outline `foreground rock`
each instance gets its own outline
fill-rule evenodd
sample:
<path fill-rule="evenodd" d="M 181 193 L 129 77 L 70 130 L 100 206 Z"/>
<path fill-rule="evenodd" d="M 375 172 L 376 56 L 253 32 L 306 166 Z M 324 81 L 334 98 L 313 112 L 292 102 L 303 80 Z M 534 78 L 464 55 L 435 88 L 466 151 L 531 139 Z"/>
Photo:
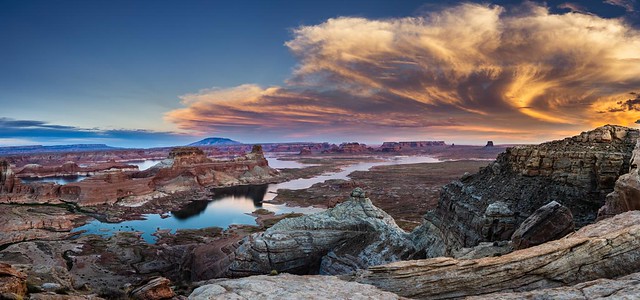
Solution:
<path fill-rule="evenodd" d="M 414 246 L 409 234 L 403 231 L 388 214 L 374 206 L 361 189 L 355 188 L 349 200 L 321 213 L 295 218 L 284 219 L 262 233 L 256 233 L 245 239 L 235 254 L 235 259 L 229 267 L 229 276 L 243 276 L 269 273 L 273 270 L 297 274 L 344 274 L 373 265 L 377 265 L 399 260 L 422 257 Z"/>
<path fill-rule="evenodd" d="M 428 257 L 448 255 L 454 250 L 466 247 L 472 247 L 481 242 L 508 240 L 521 223 L 536 210 L 550 201 L 557 200 L 570 209 L 576 226 L 580 227 L 592 223 L 596 218 L 598 209 L 604 204 L 606 195 L 612 192 L 617 178 L 629 170 L 632 151 L 640 134 L 638 130 L 624 127 L 607 125 L 573 137 L 531 146 L 518 146 L 509 148 L 490 165 L 474 175 L 465 176 L 459 180 L 444 186 L 437 208 L 425 215 L 425 223 L 416 234 L 424 238 Z"/>
<path fill-rule="evenodd" d="M 173 298 L 175 294 L 171 287 L 171 282 L 169 279 L 162 277 L 157 277 L 151 279 L 147 282 L 141 286 L 131 291 L 130 295 L 133 299 L 146 300 L 159 300 Z"/>
<path fill-rule="evenodd" d="M 511 239 L 513 244 L 514 249 L 522 249 L 542 244 L 546 242 L 561 238 L 568 234 L 573 232 L 575 227 L 570 210 L 566 207 L 554 201 L 552 201 L 535 211 L 530 217 L 526 219 L 514 233 Z"/>
<path fill-rule="evenodd" d="M 371 267 L 357 276 L 356 281 L 374 285 L 384 290 L 393 292 L 406 297 L 425 299 L 440 299 L 455 298 L 506 291 L 526 291 L 544 288 L 552 288 L 575 284 L 600 278 L 613 278 L 630 274 L 640 271 L 640 210 L 624 213 L 585 227 L 573 234 L 561 239 L 498 257 L 464 260 L 442 257 L 432 259 L 397 262 L 385 265 Z"/>
<path fill-rule="evenodd" d="M 580 300 L 603 299 L 640 299 L 640 273 L 635 273 L 616 279 L 599 279 L 578 284 L 573 286 L 549 289 L 545 289 L 526 292 L 504 293 L 491 294 L 483 296 L 468 297 L 467 300 L 479 300 L 483 299 L 498 300 L 533 299 L 571 299 Z"/>
<path fill-rule="evenodd" d="M 213 281 L 194 290 L 188 299 L 199 300 L 249 299 L 253 300 L 268 299 L 289 299 L 293 300 L 302 299 L 325 299 L 329 300 L 340 299 L 377 299 L 384 300 L 405 299 L 392 293 L 382 291 L 373 286 L 359 283 L 343 281 L 333 276 L 298 276 L 287 274 L 283 274 L 276 276 L 255 276 L 238 279 L 223 279 Z"/>

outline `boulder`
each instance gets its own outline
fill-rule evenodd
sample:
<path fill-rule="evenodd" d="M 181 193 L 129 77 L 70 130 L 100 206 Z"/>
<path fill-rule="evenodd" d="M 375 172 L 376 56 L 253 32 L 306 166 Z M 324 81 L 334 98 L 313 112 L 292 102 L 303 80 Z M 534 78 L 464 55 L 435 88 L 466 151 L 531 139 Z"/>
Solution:
<path fill-rule="evenodd" d="M 574 231 L 575 226 L 571 212 L 568 208 L 555 201 L 552 201 L 537 210 L 520 225 L 511 238 L 514 249 L 522 249 L 541 244 L 553 240 L 558 239 Z"/>
<path fill-rule="evenodd" d="M 280 221 L 263 233 L 255 233 L 245 239 L 235 253 L 235 258 L 229 268 L 229 276 L 243 276 L 261 274 L 269 274 L 272 270 L 297 274 L 328 274 L 332 275 L 350 273 L 369 266 L 405 259 L 422 257 L 421 253 L 416 249 L 408 233 L 404 232 L 388 214 L 373 205 L 360 188 L 355 188 L 349 199 L 324 212 L 293 218 L 288 218 Z"/>
<path fill-rule="evenodd" d="M 370 267 L 356 276 L 356 281 L 376 286 L 381 289 L 406 297 L 422 299 L 445 299 L 487 294 L 496 292 L 527 291 L 544 288 L 554 288 L 576 284 L 600 278 L 613 278 L 628 275 L 640 270 L 640 211 L 630 211 L 585 227 L 574 233 L 560 239 L 497 257 L 463 260 L 445 257 L 419 260 L 395 262 L 390 264 Z"/>
<path fill-rule="evenodd" d="M 237 279 L 223 279 L 212 281 L 195 289 L 188 299 L 199 300 L 252 299 L 280 299 L 284 300 L 311 299 L 368 299 L 385 300 L 406 299 L 392 293 L 379 290 L 374 286 L 341 280 L 333 276 L 298 276 L 287 274 L 283 274 L 275 276 L 269 276 L 263 275 Z"/>

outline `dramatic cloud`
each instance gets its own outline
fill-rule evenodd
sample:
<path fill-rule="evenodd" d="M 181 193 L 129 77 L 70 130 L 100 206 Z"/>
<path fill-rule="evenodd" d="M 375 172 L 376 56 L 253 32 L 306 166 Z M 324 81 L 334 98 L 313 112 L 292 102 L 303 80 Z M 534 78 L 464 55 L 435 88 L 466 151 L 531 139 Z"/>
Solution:
<path fill-rule="evenodd" d="M 195 137 L 168 132 L 160 132 L 144 130 L 127 130 L 123 129 L 109 130 L 82 128 L 71 126 L 58 125 L 36 120 L 17 120 L 9 118 L 0 117 L 0 146 L 7 145 L 17 145 L 36 144 L 33 139 L 49 144 L 80 143 L 107 143 L 114 146 L 135 147 L 143 147 L 167 145 L 173 145 L 193 141 Z"/>
<path fill-rule="evenodd" d="M 358 134 L 381 138 L 396 136 L 462 137 L 480 133 L 513 141 L 529 141 L 554 137 L 608 123 L 630 125 L 640 118 L 640 111 L 626 103 L 630 92 L 640 89 L 640 32 L 620 19 L 607 19 L 592 15 L 575 13 L 551 14 L 546 7 L 527 3 L 510 12 L 499 6 L 464 4 L 420 17 L 377 20 L 358 18 L 336 18 L 314 26 L 304 26 L 294 30 L 294 38 L 285 44 L 300 61 L 292 76 L 284 87 L 262 88 L 251 84 L 228 89 L 212 89 L 182 96 L 183 108 L 167 113 L 166 118 L 184 129 L 202 132 L 239 132 L 247 130 L 273 135 L 318 137 L 333 134 L 353 135 Z"/>

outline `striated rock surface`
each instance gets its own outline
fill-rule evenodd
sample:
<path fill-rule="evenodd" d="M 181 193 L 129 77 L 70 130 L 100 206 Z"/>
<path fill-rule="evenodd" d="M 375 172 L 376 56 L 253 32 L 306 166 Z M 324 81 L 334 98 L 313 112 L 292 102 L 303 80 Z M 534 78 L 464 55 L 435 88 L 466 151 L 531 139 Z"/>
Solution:
<path fill-rule="evenodd" d="M 78 226 L 89 218 L 81 215 L 69 214 L 65 208 L 50 206 L 31 206 L 9 205 L 0 205 L 1 214 L 0 215 L 0 246 L 23 241 L 38 239 L 57 239 L 69 236 L 69 231 Z"/>
<path fill-rule="evenodd" d="M 613 192 L 607 195 L 605 204 L 598 212 L 598 219 L 601 219 L 613 216 L 622 212 L 633 210 L 640 210 L 640 139 L 634 149 L 630 164 L 629 172 L 619 177 L 615 184 L 615 187 Z"/>
<path fill-rule="evenodd" d="M 393 292 L 403 296 L 422 299 L 445 299 L 509 291 L 526 291 L 544 288 L 553 288 L 575 284 L 600 278 L 613 278 L 630 274 L 640 271 L 640 210 L 624 213 L 585 227 L 567 237 L 498 257 L 464 260 L 442 257 L 422 260 L 406 261 L 371 267 L 357 276 L 355 281 L 374 285 L 384 290 Z"/>
<path fill-rule="evenodd" d="M 245 239 L 235 253 L 235 259 L 229 267 L 229 276 L 242 276 L 258 274 L 269 274 L 271 270 L 299 274 L 343 274 L 374 265 L 405 259 L 420 257 L 419 252 L 414 247 L 409 234 L 403 231 L 388 214 L 374 206 L 361 189 L 355 188 L 348 200 L 324 212 L 295 218 L 284 219 L 262 233 L 256 233 Z"/>
<path fill-rule="evenodd" d="M 542 244 L 548 241 L 559 239 L 574 231 L 575 227 L 571 213 L 569 209 L 555 201 L 552 201 L 537 210 L 520 225 L 511 238 L 514 249 L 522 249 L 537 245 Z"/>
<path fill-rule="evenodd" d="M 596 219 L 597 211 L 604 203 L 606 195 L 612 192 L 617 178 L 629 170 L 631 154 L 639 135 L 639 130 L 618 126 L 606 125 L 570 138 L 536 145 L 509 148 L 492 163 L 477 174 L 466 176 L 443 187 L 437 208 L 425 215 L 425 222 L 415 234 L 417 238 L 423 237 L 428 256 L 432 257 L 450 254 L 452 250 L 474 246 L 481 242 L 489 242 L 509 239 L 518 226 L 536 210 L 550 201 L 559 200 L 571 210 L 577 228 L 591 223 Z"/>
<path fill-rule="evenodd" d="M 176 295 L 171 287 L 171 282 L 169 279 L 162 277 L 157 277 L 149 280 L 147 282 L 131 291 L 130 294 L 133 299 L 146 300 L 155 300 L 170 299 Z"/>
<path fill-rule="evenodd" d="M 372 152 L 373 148 L 365 146 L 367 145 L 356 142 L 351 142 L 349 143 L 343 143 L 338 146 L 334 146 L 329 149 L 321 151 L 323 152 L 321 153 L 363 153 Z"/>
<path fill-rule="evenodd" d="M 208 284 L 196 288 L 188 298 L 195 300 L 209 300 L 240 299 L 253 300 L 280 299 L 284 300 L 315 299 L 335 300 L 340 299 L 368 299 L 385 300 L 406 299 L 392 293 L 382 291 L 373 286 L 354 282 L 343 281 L 333 276 L 298 276 L 287 274 L 282 274 L 275 276 L 267 276 L 263 275 L 237 279 L 223 279 L 212 281 Z"/>
<path fill-rule="evenodd" d="M 526 292 L 499 293 L 480 296 L 468 297 L 467 300 L 480 300 L 484 299 L 497 300 L 534 299 L 572 299 L 579 300 L 612 299 L 640 299 L 640 273 L 633 273 L 633 274 L 615 279 L 599 279 L 578 284 L 573 286 L 548 289 L 537 290 Z"/>

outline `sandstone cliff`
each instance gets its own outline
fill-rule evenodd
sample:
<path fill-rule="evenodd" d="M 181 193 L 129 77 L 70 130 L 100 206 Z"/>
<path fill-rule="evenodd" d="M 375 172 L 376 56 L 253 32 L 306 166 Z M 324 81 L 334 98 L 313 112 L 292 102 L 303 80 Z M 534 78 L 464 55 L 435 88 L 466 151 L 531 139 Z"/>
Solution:
<path fill-rule="evenodd" d="M 616 179 L 629 170 L 632 151 L 640 134 L 638 130 L 618 126 L 606 125 L 570 138 L 529 146 L 520 146 L 509 148 L 492 163 L 477 174 L 465 176 L 459 180 L 444 186 L 437 208 L 425 215 L 425 222 L 414 234 L 417 239 L 423 238 L 423 245 L 427 250 L 428 256 L 432 257 L 450 254 L 453 250 L 476 245 L 481 242 L 508 240 L 518 226 L 538 208 L 554 200 L 562 204 L 570 209 L 577 228 L 595 221 L 598 209 L 605 203 L 605 196 L 613 191 Z"/>

